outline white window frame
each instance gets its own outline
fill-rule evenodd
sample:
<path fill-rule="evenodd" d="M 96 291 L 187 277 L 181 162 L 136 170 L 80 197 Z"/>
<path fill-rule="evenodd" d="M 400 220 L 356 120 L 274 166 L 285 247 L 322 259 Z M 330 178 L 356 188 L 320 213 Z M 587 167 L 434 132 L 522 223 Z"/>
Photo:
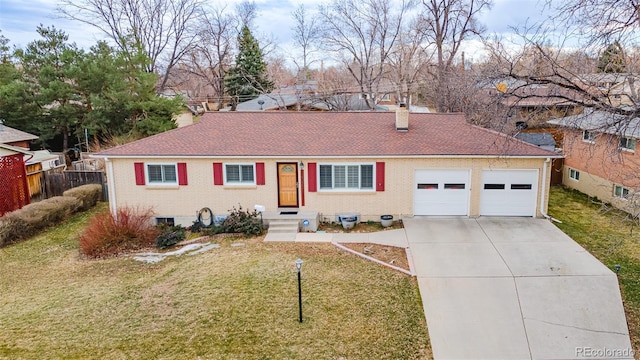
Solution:
<path fill-rule="evenodd" d="M 223 163 L 223 169 L 224 183 L 225 185 L 240 186 L 247 186 L 256 185 L 256 163 Z M 240 177 L 241 177 L 240 181 L 228 181 L 227 172 L 227 166 L 239 166 L 237 167 L 246 166 L 251 166 L 253 171 L 253 181 L 242 181 L 242 172 L 239 167 L 240 173 Z"/>
<path fill-rule="evenodd" d="M 636 139 L 632 137 L 621 136 L 619 139 L 619 149 L 629 152 L 635 152 L 636 147 L 637 143 Z M 629 142 L 631 141 L 633 145 L 633 147 L 629 147 Z M 624 146 L 623 144 L 624 141 Z"/>
<path fill-rule="evenodd" d="M 583 130 L 582 135 L 582 140 L 585 142 L 591 143 L 595 143 L 596 133 L 592 131 L 588 130 Z"/>
<path fill-rule="evenodd" d="M 376 168 L 375 163 L 364 162 L 360 163 L 353 162 L 343 163 L 338 162 L 336 163 L 317 163 L 317 176 L 318 192 L 376 192 Z M 348 187 L 348 174 L 345 173 L 345 187 L 341 188 L 335 188 L 335 166 L 344 166 L 345 168 L 351 166 L 358 166 L 358 188 L 352 187 Z M 321 185 L 321 166 L 331 166 L 332 168 L 331 176 L 332 184 L 331 188 L 323 188 Z M 371 166 L 372 170 L 372 184 L 371 188 L 362 188 L 362 166 Z"/>
<path fill-rule="evenodd" d="M 569 168 L 569 178 L 575 181 L 579 181 L 580 173 L 580 171 L 572 168 Z"/>
<path fill-rule="evenodd" d="M 179 176 L 177 167 L 177 163 L 145 163 L 145 172 L 146 184 L 152 186 L 157 185 L 161 186 L 166 185 L 178 185 L 178 178 Z M 162 166 L 162 181 L 151 181 L 149 174 L 149 166 Z M 166 181 L 164 173 L 164 166 L 174 166 L 175 176 L 175 181 Z"/>
<path fill-rule="evenodd" d="M 613 188 L 613 196 L 616 198 L 623 200 L 627 200 L 630 198 L 632 190 L 628 188 L 621 185 L 620 185 L 615 184 Z M 620 194 L 618 194 L 618 189 L 620 190 Z"/>

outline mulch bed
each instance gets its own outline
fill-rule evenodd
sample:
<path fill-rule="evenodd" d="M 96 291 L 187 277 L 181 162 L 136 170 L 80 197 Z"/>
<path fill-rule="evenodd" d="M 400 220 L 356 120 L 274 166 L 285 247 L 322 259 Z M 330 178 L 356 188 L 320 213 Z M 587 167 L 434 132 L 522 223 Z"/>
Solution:
<path fill-rule="evenodd" d="M 382 245 L 367 243 L 342 243 L 340 244 L 350 249 L 366 255 L 389 264 L 409 271 L 410 269 L 405 250 L 404 248 Z"/>

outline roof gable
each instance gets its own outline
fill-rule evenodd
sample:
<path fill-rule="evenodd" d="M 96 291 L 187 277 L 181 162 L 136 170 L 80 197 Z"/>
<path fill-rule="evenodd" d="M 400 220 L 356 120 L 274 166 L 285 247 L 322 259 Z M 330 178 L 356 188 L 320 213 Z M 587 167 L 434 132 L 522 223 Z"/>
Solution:
<path fill-rule="evenodd" d="M 179 156 L 300 156 L 329 157 L 346 156 L 350 157 L 389 156 L 553 156 L 553 153 L 503 134 L 468 124 L 462 114 L 409 114 L 409 131 L 401 132 L 395 130 L 395 112 L 369 112 L 224 112 L 206 113 L 198 123 L 100 152 L 97 156 L 108 157 Z"/>
<path fill-rule="evenodd" d="M 38 138 L 38 136 L 4 125 L 0 125 L 0 143 L 6 144 L 9 143 L 34 140 Z"/>

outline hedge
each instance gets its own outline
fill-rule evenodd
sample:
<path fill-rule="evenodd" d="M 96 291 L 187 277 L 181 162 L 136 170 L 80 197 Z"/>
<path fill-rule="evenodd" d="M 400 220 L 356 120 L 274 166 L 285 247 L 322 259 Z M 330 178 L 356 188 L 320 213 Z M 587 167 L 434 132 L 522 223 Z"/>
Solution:
<path fill-rule="evenodd" d="M 92 185 L 85 185 L 65 191 L 62 196 L 57 196 L 27 205 L 22 208 L 4 215 L 0 220 L 0 247 L 26 239 L 38 233 L 44 229 L 58 224 L 66 219 L 76 212 L 85 210 L 95 205 L 102 195 L 102 185 L 90 184 Z"/>
<path fill-rule="evenodd" d="M 71 189 L 64 192 L 62 196 L 69 197 L 73 197 L 78 199 L 81 203 L 81 211 L 86 210 L 96 205 L 98 201 L 102 198 L 102 185 L 98 184 L 88 184 L 77 187 Z"/>

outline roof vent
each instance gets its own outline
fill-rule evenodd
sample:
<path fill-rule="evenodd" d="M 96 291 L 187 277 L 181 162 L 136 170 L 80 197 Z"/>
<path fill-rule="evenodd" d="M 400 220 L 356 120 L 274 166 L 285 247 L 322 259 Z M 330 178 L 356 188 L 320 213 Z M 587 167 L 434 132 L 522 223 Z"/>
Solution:
<path fill-rule="evenodd" d="M 409 123 L 409 112 L 403 104 L 400 104 L 400 106 L 396 112 L 396 130 L 399 131 L 408 131 Z"/>

